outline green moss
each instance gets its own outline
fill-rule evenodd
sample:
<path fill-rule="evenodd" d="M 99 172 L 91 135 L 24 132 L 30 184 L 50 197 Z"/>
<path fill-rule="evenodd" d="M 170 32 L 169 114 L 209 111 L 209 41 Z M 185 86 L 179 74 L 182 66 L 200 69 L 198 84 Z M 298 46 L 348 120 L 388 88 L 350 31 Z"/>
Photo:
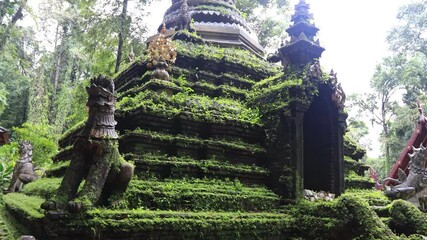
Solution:
<path fill-rule="evenodd" d="M 173 37 L 173 40 L 178 40 L 195 43 L 204 44 L 205 42 L 206 41 L 195 32 L 191 32 L 185 29 L 184 30 L 180 30 L 175 33 Z"/>
<path fill-rule="evenodd" d="M 65 161 L 59 161 L 50 165 L 46 170 L 46 175 L 49 176 L 53 175 L 56 176 L 56 173 L 65 172 L 66 168 L 69 166 L 71 161 L 69 160 Z"/>
<path fill-rule="evenodd" d="M 184 179 L 174 180 L 171 179 L 162 181 L 151 181 L 133 180 L 130 185 L 125 194 L 125 200 L 121 202 L 120 208 L 124 207 L 134 209 L 141 208 L 148 209 L 200 211 L 258 211 L 267 210 L 271 211 L 278 203 L 279 197 L 270 191 L 262 187 L 248 187 L 243 185 L 237 181 L 222 180 L 192 179 L 193 180 Z"/>
<path fill-rule="evenodd" d="M 159 113 L 167 117 L 172 117 L 183 112 L 189 113 L 194 119 L 214 121 L 234 120 L 254 124 L 260 123 L 260 116 L 258 108 L 252 108 L 247 106 L 242 102 L 238 100 L 225 98 L 211 98 L 206 96 L 202 96 L 187 92 L 180 92 L 170 97 L 165 94 L 159 94 L 150 90 L 143 91 L 132 97 L 124 96 L 117 104 L 117 108 L 126 111 L 143 108 L 147 111 Z"/>
<path fill-rule="evenodd" d="M 353 239 L 398 239 L 393 233 L 381 220 L 369 206 L 367 202 L 358 197 L 354 196 L 347 195 L 339 198 L 336 206 L 339 214 L 340 224 L 344 224 L 344 228 L 347 235 Z"/>
<path fill-rule="evenodd" d="M 224 48 L 215 46 L 208 44 L 194 44 L 190 42 L 176 41 L 175 42 L 177 46 L 177 51 L 179 55 L 183 55 L 188 56 L 192 58 L 197 58 L 215 62 L 218 63 L 223 60 L 227 63 L 231 63 L 234 65 L 239 65 L 243 67 L 248 71 L 249 70 L 259 72 L 264 74 L 273 75 L 277 71 L 277 67 L 256 56 L 256 55 L 246 50 L 235 48 Z"/>
<path fill-rule="evenodd" d="M 21 236 L 30 234 L 30 231 L 20 224 L 17 221 L 12 214 L 6 211 L 4 204 L 0 204 L 0 239 L 9 240 L 13 240 L 20 239 Z"/>
<path fill-rule="evenodd" d="M 396 200 L 391 204 L 390 211 L 390 222 L 389 224 L 390 228 L 400 234 L 404 234 L 408 236 L 414 234 L 427 234 L 427 214 L 423 213 L 416 207 L 412 204 L 406 201 L 402 200 Z"/>
<path fill-rule="evenodd" d="M 345 134 L 344 137 L 344 153 L 347 157 L 348 156 L 354 160 L 358 160 L 363 158 L 366 154 L 366 150 L 362 147 L 349 136 L 349 134 Z"/>
<path fill-rule="evenodd" d="M 229 163 L 225 161 L 220 161 L 214 158 L 203 160 L 197 160 L 193 158 L 184 156 L 180 157 L 173 157 L 165 155 L 153 154 L 145 154 L 141 156 L 129 154 L 126 157 L 136 162 L 136 164 L 142 164 L 155 167 L 158 166 L 166 166 L 171 168 L 171 174 L 175 174 L 175 171 L 187 170 L 198 174 L 202 173 L 211 174 L 218 177 L 225 176 L 239 175 L 254 174 L 265 176 L 267 176 L 269 172 L 265 168 L 254 165 L 239 164 L 235 164 Z"/>
<path fill-rule="evenodd" d="M 350 171 L 358 173 L 357 175 L 365 175 L 365 170 L 366 172 L 369 168 L 369 165 L 367 165 L 361 162 L 354 160 L 348 156 L 344 156 L 344 160 L 345 174 L 351 173 L 350 172 Z"/>
<path fill-rule="evenodd" d="M 261 81 L 253 86 L 253 93 L 251 96 L 249 101 L 262 109 L 262 114 L 265 115 L 269 113 L 288 108 L 291 103 L 298 103 L 308 107 L 311 102 L 312 98 L 318 94 L 317 82 L 306 76 L 308 66 L 301 71 L 296 73 L 285 75 L 280 73 L 274 76 Z"/>
<path fill-rule="evenodd" d="M 25 186 L 22 192 L 28 195 L 34 196 L 35 195 L 40 197 L 44 199 L 49 199 L 53 197 L 60 184 L 62 180 L 62 178 L 43 178 L 25 185 Z"/>
<path fill-rule="evenodd" d="M 367 202 L 371 206 L 385 206 L 391 203 L 391 201 L 384 195 L 382 191 L 375 190 L 371 189 L 371 190 L 351 189 L 347 189 L 345 194 L 342 195 L 345 196 L 356 196 L 361 198 Z"/>
<path fill-rule="evenodd" d="M 147 58 L 147 56 L 145 55 L 141 55 L 137 57 L 136 57 L 135 61 L 131 62 L 126 61 L 122 61 L 119 71 L 112 76 L 112 79 L 116 79 L 123 75 L 125 75 L 129 70 L 133 69 L 132 66 L 135 65 L 142 65 L 146 62 Z"/>
<path fill-rule="evenodd" d="M 372 179 L 368 176 L 361 176 L 357 174 L 353 171 L 349 171 L 347 175 L 346 173 L 345 179 L 345 183 L 347 188 L 356 188 L 367 189 L 365 188 L 371 189 L 375 184 L 374 180 Z"/>
<path fill-rule="evenodd" d="M 245 151 L 249 151 L 255 154 L 258 153 L 265 153 L 265 149 L 259 145 L 255 144 L 250 144 L 239 141 L 235 141 L 223 139 L 204 139 L 196 138 L 192 136 L 188 136 L 180 134 L 174 135 L 168 133 L 151 131 L 143 129 L 138 128 L 132 131 L 126 131 L 122 138 L 124 138 L 128 135 L 132 134 L 133 135 L 140 135 L 146 137 L 150 139 L 154 139 L 159 140 L 165 142 L 179 142 L 185 144 L 189 144 L 201 146 L 219 146 L 223 148 L 228 148 Z"/>
<path fill-rule="evenodd" d="M 78 130 L 79 129 L 83 128 L 85 124 L 85 120 L 78 123 L 72 127 L 62 134 L 59 140 L 60 141 L 62 141 L 71 134 Z"/>
<path fill-rule="evenodd" d="M 274 236 L 279 237 L 283 229 L 288 229 L 291 223 L 291 217 L 283 214 L 263 213 L 237 213 L 187 212 L 163 211 L 152 211 L 142 210 L 120 211 L 101 209 L 98 209 L 87 212 L 93 218 L 86 224 L 102 231 L 110 228 L 119 229 L 126 232 L 149 231 L 173 232 L 176 237 L 182 239 L 206 239 L 207 236 L 210 239 L 241 239 L 242 236 L 253 237 L 260 236 L 258 237 Z"/>
<path fill-rule="evenodd" d="M 44 217 L 44 215 L 43 211 L 40 207 L 44 200 L 43 198 L 36 196 L 28 196 L 22 193 L 10 193 L 6 195 L 3 196 L 6 208 L 18 212 L 18 213 L 23 215 L 23 217 L 30 219 L 40 219 Z"/>

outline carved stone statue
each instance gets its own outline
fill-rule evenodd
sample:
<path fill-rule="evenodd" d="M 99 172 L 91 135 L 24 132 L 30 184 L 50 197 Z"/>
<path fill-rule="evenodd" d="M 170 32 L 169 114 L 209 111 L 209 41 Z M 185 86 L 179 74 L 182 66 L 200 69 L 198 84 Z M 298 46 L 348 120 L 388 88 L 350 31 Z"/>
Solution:
<path fill-rule="evenodd" d="M 131 63 L 135 61 L 135 54 L 133 50 L 133 48 L 132 46 L 128 55 L 128 62 Z"/>
<path fill-rule="evenodd" d="M 16 164 L 14 168 L 13 174 L 10 185 L 7 190 L 4 191 L 5 193 L 10 192 L 16 192 L 21 190 L 24 184 L 34 181 L 36 179 L 36 175 L 34 167 L 32 163 L 32 154 L 33 146 L 27 141 L 23 141 L 20 145 L 19 149 L 20 157 Z"/>
<path fill-rule="evenodd" d="M 337 77 L 337 73 L 335 73 L 333 69 L 330 71 L 329 78 L 328 80 L 331 85 L 336 85 L 338 81 Z"/>
<path fill-rule="evenodd" d="M 315 77 L 321 79 L 323 74 L 321 68 L 319 61 L 315 61 L 315 63 L 311 65 L 310 64 L 309 73 L 311 77 Z"/>
<path fill-rule="evenodd" d="M 181 30 L 190 30 L 191 17 L 189 12 L 189 8 L 187 0 L 182 0 L 181 11 L 180 13 L 179 24 L 178 28 Z"/>
<path fill-rule="evenodd" d="M 394 186 L 386 186 L 386 189 L 384 190 L 384 194 L 391 199 L 401 199 L 408 200 L 424 210 L 425 212 L 427 207 L 425 201 L 427 197 L 426 186 L 427 188 L 427 171 L 426 167 L 427 157 L 427 149 L 421 145 L 420 148 L 413 148 L 413 153 L 408 155 L 411 157 L 409 168 L 410 170 L 407 176 L 404 171 L 400 168 L 398 173 L 399 179 L 387 178 L 382 181 L 383 185 L 387 180 L 398 184 Z"/>
<path fill-rule="evenodd" d="M 115 130 L 116 122 L 114 118 L 115 106 L 114 85 L 113 81 L 100 75 L 99 77 L 91 79 L 90 87 L 87 87 L 88 96 L 88 100 L 86 105 L 89 109 L 89 115 L 84 128 L 78 135 L 74 143 L 74 156 L 67 170 L 55 197 L 43 203 L 42 208 L 48 210 L 64 209 L 67 207 L 70 212 L 78 212 L 96 205 L 102 204 L 106 204 L 109 196 L 113 194 L 119 194 L 124 192 L 133 174 L 133 166 L 125 162 L 120 156 L 118 148 L 118 136 Z M 86 180 L 80 192 L 77 191 L 84 177 Z"/>
<path fill-rule="evenodd" d="M 337 77 L 337 73 L 334 72 L 334 70 L 331 70 L 329 76 L 328 81 L 329 85 L 332 89 L 333 90 L 331 98 L 335 103 L 335 105 L 339 108 L 344 108 L 346 99 L 346 95 L 341 85 L 341 83 L 339 83 Z"/>

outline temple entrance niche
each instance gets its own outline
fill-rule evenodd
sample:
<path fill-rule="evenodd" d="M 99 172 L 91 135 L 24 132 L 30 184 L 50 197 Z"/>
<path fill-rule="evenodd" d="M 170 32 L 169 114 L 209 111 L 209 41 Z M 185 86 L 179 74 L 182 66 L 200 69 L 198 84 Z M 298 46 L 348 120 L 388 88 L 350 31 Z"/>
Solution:
<path fill-rule="evenodd" d="M 338 123 L 338 110 L 335 104 L 331 99 L 332 91 L 330 87 L 322 84 L 319 88 L 319 95 L 314 98 L 310 106 L 304 116 L 303 129 L 304 150 L 303 157 L 303 169 L 304 189 L 308 189 L 318 191 L 327 191 L 335 193 L 340 193 L 338 181 L 339 177 L 339 160 Z"/>

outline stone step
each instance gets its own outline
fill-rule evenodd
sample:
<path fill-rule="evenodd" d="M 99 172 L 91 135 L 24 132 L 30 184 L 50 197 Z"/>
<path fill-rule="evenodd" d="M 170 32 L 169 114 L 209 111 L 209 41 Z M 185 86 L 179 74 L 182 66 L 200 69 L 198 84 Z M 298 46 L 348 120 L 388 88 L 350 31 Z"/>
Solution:
<path fill-rule="evenodd" d="M 209 159 L 228 160 L 234 164 L 241 164 L 263 166 L 265 159 L 266 149 L 256 144 L 249 144 L 242 142 L 223 139 L 202 139 L 197 137 L 178 134 L 173 134 L 162 132 L 149 131 L 141 129 L 123 134 L 120 141 L 120 150 L 122 154 L 131 153 L 141 155 L 154 152 L 162 154 L 166 154 L 172 156 L 188 156 L 195 159 Z"/>
<path fill-rule="evenodd" d="M 135 163 L 135 174 L 141 177 L 151 174 L 161 179 L 170 178 L 184 178 L 188 177 L 199 178 L 205 178 L 232 179 L 236 179 L 248 185 L 265 185 L 269 174 L 269 172 L 266 168 L 253 165 L 237 164 L 233 164 L 229 162 L 212 159 L 199 160 L 188 157 L 173 157 L 165 155 L 156 155 L 148 154 L 144 155 L 126 154 L 125 159 Z"/>
<path fill-rule="evenodd" d="M 270 211 L 279 205 L 279 197 L 270 190 L 263 187 L 245 186 L 238 181 L 222 180 L 194 179 L 190 180 L 186 179 L 166 179 L 162 181 L 133 180 L 125 194 L 125 199 L 120 205 L 126 208 L 132 209 L 170 210 L 181 211 L 207 211 L 248 212 Z"/>

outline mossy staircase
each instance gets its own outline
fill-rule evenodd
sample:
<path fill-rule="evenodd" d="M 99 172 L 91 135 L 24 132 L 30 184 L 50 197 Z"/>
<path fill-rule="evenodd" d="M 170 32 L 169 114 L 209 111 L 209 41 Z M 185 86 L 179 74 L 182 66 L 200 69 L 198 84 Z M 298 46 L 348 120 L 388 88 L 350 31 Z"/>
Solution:
<path fill-rule="evenodd" d="M 111 208 L 95 208 L 84 213 L 75 215 L 52 212 L 45 213 L 39 208 L 43 199 L 52 195 L 61 179 L 47 178 L 27 185 L 22 193 L 11 193 L 4 197 L 7 210 L 29 227 L 29 231 L 24 233 L 35 235 L 41 239 L 195 239 L 337 239 L 344 240 L 357 238 L 364 239 L 406 239 L 402 236 L 396 237 L 387 224 L 392 222 L 396 223 L 408 209 L 414 212 L 420 223 L 413 222 L 414 226 L 407 234 L 408 236 L 426 230 L 426 224 L 421 223 L 425 217 L 403 201 L 392 205 L 398 212 L 389 216 L 389 221 L 382 221 L 369 206 L 373 204 L 387 204 L 391 202 L 379 193 L 366 190 L 346 194 L 331 202 L 322 201 L 313 203 L 306 201 L 282 207 L 277 207 L 278 197 L 265 188 L 252 186 L 248 188 L 237 181 L 231 181 L 200 179 L 186 180 L 179 179 L 155 180 L 134 180 L 126 193 L 125 198 L 118 202 Z"/>
<path fill-rule="evenodd" d="M 39 208 L 44 199 L 51 197 L 55 192 L 61 180 L 60 178 L 46 178 L 27 185 L 22 193 L 12 193 L 5 196 L 6 209 L 17 217 L 21 223 L 27 223 L 31 233 L 43 239 L 91 239 L 95 237 L 92 229 L 96 228 L 96 235 L 104 239 L 195 239 L 204 235 L 203 239 L 234 239 L 245 236 L 250 238 L 256 235 L 261 236 L 272 236 L 264 239 L 277 239 L 281 234 L 280 228 L 287 220 L 283 219 L 284 215 L 270 212 L 279 204 L 279 197 L 266 188 L 257 186 L 246 186 L 237 181 L 209 179 L 155 179 L 145 180 L 133 179 L 123 198 L 119 200 L 111 199 L 114 203 L 111 209 L 98 208 L 81 215 L 73 215 L 54 212 L 46 213 Z"/>

